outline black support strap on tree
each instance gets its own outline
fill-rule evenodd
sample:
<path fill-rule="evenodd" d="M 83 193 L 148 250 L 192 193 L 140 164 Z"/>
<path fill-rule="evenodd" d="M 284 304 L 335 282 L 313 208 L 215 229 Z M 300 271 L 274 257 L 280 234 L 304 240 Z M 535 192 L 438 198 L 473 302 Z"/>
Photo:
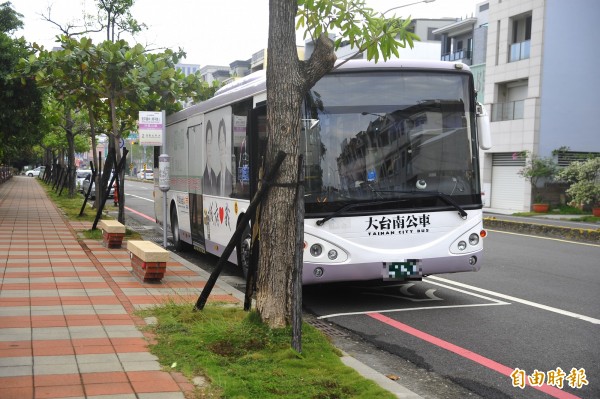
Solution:
<path fill-rule="evenodd" d="M 250 254 L 246 280 L 244 307 L 244 311 L 250 311 L 252 302 L 252 298 L 256 289 L 256 271 L 258 267 L 259 254 L 260 234 L 259 225 L 260 227 L 261 208 L 260 203 L 256 209 L 251 231 Z M 259 189 L 264 184 L 263 177 L 264 171 L 262 165 L 259 170 Z"/>
<path fill-rule="evenodd" d="M 203 289 L 195 305 L 195 310 L 203 310 L 210 294 L 224 266 L 248 224 L 253 217 L 256 210 L 270 186 L 263 184 L 259 189 L 250 203 L 246 212 L 238 225 L 233 235 L 221 256 L 215 268 Z M 274 165 L 267 175 L 267 181 L 271 180 L 275 177 L 281 166 L 286 156 L 286 152 L 279 151 L 276 157 Z"/>
<path fill-rule="evenodd" d="M 301 153 L 298 158 L 298 182 L 295 201 L 296 205 L 296 252 L 294 260 L 295 262 L 292 274 L 292 308 L 291 310 L 292 338 L 291 347 L 299 353 L 302 353 L 302 284 L 303 262 L 304 225 L 303 224 L 305 212 L 304 203 L 304 157 Z"/>
<path fill-rule="evenodd" d="M 96 172 L 94 165 L 92 161 L 90 161 L 90 168 L 92 171 L 90 183 L 88 187 L 87 193 L 84 193 L 84 201 L 81 208 L 79 215 L 80 216 L 82 216 L 85 209 L 86 204 L 90 194 L 92 186 L 92 182 L 96 181 L 95 180 Z"/>
<path fill-rule="evenodd" d="M 123 147 L 123 155 L 120 161 L 116 166 L 115 171 L 106 190 L 106 192 L 102 199 L 101 207 L 99 205 L 95 220 L 92 227 L 92 230 L 96 229 L 102 213 L 104 207 L 109 194 L 110 194 L 110 190 L 115 180 L 120 172 L 124 166 L 126 160 L 126 156 L 128 152 L 127 148 Z"/>

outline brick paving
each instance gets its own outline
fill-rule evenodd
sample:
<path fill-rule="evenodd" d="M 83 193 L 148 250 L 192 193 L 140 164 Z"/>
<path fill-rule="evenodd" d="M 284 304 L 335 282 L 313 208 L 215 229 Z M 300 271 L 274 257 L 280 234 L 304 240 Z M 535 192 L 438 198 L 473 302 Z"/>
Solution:
<path fill-rule="evenodd" d="M 0 399 L 53 398 L 142 399 L 183 399 L 193 391 L 193 385 L 180 374 L 163 371 L 156 357 L 149 352 L 148 344 L 153 338 L 139 329 L 146 323 L 134 314 L 135 310 L 172 300 L 194 303 L 208 277 L 206 273 L 171 254 L 165 276 L 160 283 L 142 283 L 132 274 L 129 253 L 124 249 L 108 249 L 99 241 L 78 238 L 77 231 L 91 228 L 91 223 L 67 221 L 46 195 L 36 178 L 17 176 L 0 185 Z M 217 284 L 208 300 L 240 303 L 240 297 Z"/>

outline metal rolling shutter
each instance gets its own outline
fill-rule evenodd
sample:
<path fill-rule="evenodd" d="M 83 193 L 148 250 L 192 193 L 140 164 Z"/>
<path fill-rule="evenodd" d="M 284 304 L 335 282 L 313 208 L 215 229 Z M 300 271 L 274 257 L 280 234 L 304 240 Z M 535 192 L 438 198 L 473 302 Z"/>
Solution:
<path fill-rule="evenodd" d="M 495 153 L 492 159 L 492 178 L 491 201 L 491 208 L 520 211 L 525 210 L 525 194 L 528 183 L 525 179 L 518 175 L 519 170 L 525 165 L 525 160 L 520 157 L 514 157 L 512 153 Z"/>

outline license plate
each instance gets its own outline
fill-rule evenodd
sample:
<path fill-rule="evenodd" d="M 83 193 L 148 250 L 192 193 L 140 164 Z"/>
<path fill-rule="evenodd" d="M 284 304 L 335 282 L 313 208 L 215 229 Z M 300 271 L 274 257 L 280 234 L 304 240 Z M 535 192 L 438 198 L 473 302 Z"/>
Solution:
<path fill-rule="evenodd" d="M 405 261 L 395 262 L 384 262 L 382 272 L 384 280 L 404 280 L 408 278 L 415 277 L 422 277 L 422 272 L 420 266 L 420 261 L 416 259 L 409 259 Z"/>

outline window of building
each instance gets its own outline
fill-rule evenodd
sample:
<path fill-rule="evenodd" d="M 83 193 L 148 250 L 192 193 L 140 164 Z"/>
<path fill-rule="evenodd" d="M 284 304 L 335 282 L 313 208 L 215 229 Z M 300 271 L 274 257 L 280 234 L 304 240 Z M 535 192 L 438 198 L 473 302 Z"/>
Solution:
<path fill-rule="evenodd" d="M 502 83 L 497 85 L 496 95 L 497 101 L 492 104 L 492 109 L 491 118 L 492 122 L 512 120 L 523 119 L 524 117 L 524 111 L 525 99 L 527 98 L 528 82 L 526 81 L 518 81 Z"/>
<path fill-rule="evenodd" d="M 532 30 L 532 15 L 527 15 L 511 18 L 512 30 L 509 58 L 509 62 L 513 62 L 529 58 L 530 56 L 531 28 Z"/>
<path fill-rule="evenodd" d="M 432 34 L 434 33 L 432 32 L 438 28 L 433 27 L 429 27 L 431 28 L 428 28 L 427 40 L 430 41 L 441 41 L 441 35 L 437 34 L 437 35 Z"/>
<path fill-rule="evenodd" d="M 489 9 L 489 3 L 484 3 L 486 4 L 482 4 L 479 8 L 479 12 L 481 12 L 485 11 Z"/>

